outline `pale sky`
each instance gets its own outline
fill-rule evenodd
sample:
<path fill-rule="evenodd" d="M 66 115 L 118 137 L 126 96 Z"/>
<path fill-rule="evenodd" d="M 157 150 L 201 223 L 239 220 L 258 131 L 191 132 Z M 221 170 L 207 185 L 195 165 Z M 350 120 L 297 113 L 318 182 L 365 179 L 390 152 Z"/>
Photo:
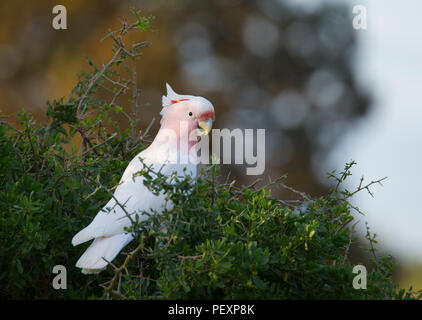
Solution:
<path fill-rule="evenodd" d="M 341 169 L 346 162 L 353 158 L 358 164 L 349 186 L 358 185 L 360 176 L 364 175 L 369 181 L 388 176 L 388 180 L 384 183 L 384 187 L 374 187 L 375 198 L 364 192 L 357 197 L 355 202 L 367 215 L 361 218 L 360 227 L 364 230 L 365 220 L 369 223 L 371 230 L 377 232 L 379 241 L 389 253 L 404 262 L 422 262 L 422 208 L 420 203 L 422 196 L 422 106 L 422 19 L 420 15 L 422 11 L 422 0 L 399 1 L 395 0 L 374 0 L 360 1 L 344 0 L 352 5 L 363 4 L 367 9 L 367 30 L 358 30 L 358 49 L 355 61 L 355 68 L 359 81 L 363 87 L 368 88 L 374 99 L 373 109 L 369 116 L 351 129 L 324 162 L 326 170 Z M 298 0 L 289 1 L 305 5 L 310 1 Z M 333 0 L 319 0 L 328 2 Z"/>

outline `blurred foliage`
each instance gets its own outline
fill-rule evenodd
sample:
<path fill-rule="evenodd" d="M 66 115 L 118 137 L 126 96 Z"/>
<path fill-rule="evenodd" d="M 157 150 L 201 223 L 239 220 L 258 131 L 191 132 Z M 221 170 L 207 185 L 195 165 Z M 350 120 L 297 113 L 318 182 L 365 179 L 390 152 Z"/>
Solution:
<path fill-rule="evenodd" d="M 315 195 L 324 193 L 328 189 L 318 178 L 318 165 L 347 130 L 370 109 L 368 93 L 357 83 L 351 61 L 357 48 L 357 36 L 352 27 L 352 8 L 341 2 L 300 7 L 292 1 L 270 0 L 213 0 L 207 1 L 185 0 L 176 1 L 146 0 L 117 1 L 113 0 L 75 0 L 63 2 L 68 11 L 68 30 L 56 31 L 51 26 L 52 8 L 56 3 L 50 0 L 32 1 L 5 1 L 0 4 L 0 80 L 0 93 L 3 111 L 12 112 L 22 108 L 29 109 L 37 120 L 44 119 L 45 100 L 55 97 L 67 96 L 75 84 L 74 70 L 84 70 L 84 54 L 103 62 L 109 59 L 108 41 L 99 41 L 109 27 L 115 28 L 121 18 L 128 15 L 130 4 L 141 8 L 144 14 L 158 16 L 154 23 L 157 32 L 147 37 L 154 45 L 144 52 L 137 77 L 142 89 L 140 100 L 144 108 L 138 124 L 146 126 L 151 118 L 157 114 L 157 109 L 147 106 L 159 106 L 164 82 L 169 82 L 177 92 L 206 96 L 215 104 L 217 117 L 217 126 L 232 128 L 267 128 L 267 145 L 275 146 L 267 149 L 267 176 L 277 176 L 289 172 L 288 183 L 295 187 Z M 222 172 L 226 174 L 230 170 L 238 182 L 249 183 L 252 178 L 244 175 L 244 168 L 239 166 L 222 166 Z M 125 117 L 121 114 L 115 118 L 124 127 L 127 123 Z M 152 131 L 158 130 L 158 123 L 154 123 Z M 280 195 L 289 196 L 280 190 Z"/>
<path fill-rule="evenodd" d="M 89 60 L 92 70 L 81 74 L 80 80 L 67 100 L 61 99 L 49 103 L 46 122 L 40 125 L 25 111 L 20 111 L 15 127 L 3 116 L 0 123 L 0 273 L 0 297 L 5 298 L 77 298 L 81 299 L 112 298 L 144 299 L 163 298 L 186 298 L 207 299 L 211 298 L 340 299 L 407 299 L 420 297 L 419 293 L 398 289 L 390 277 L 394 266 L 390 258 L 374 258 L 374 268 L 368 274 L 368 290 L 353 290 L 353 267 L 347 259 L 348 249 L 353 241 L 350 224 L 354 220 L 348 200 L 355 193 L 338 188 L 350 173 L 352 162 L 338 175 L 334 172 L 329 175 L 336 179 L 338 187 L 320 197 L 315 198 L 286 186 L 281 178 L 273 183 L 294 192 L 300 198 L 293 201 L 274 198 L 266 188 L 256 188 L 254 184 L 240 188 L 231 181 L 217 183 L 219 167 L 206 167 L 195 184 L 189 177 L 176 177 L 172 184 L 158 173 L 148 170 L 141 172 L 146 177 L 145 182 L 155 193 L 164 189 L 175 208 L 159 215 L 152 213 L 146 222 L 136 220 L 130 231 L 135 232 L 137 240 L 127 247 L 133 254 L 121 254 L 114 262 L 118 269 L 111 268 L 97 276 L 84 276 L 74 265 L 86 246 L 72 247 L 71 240 L 74 234 L 88 224 L 109 197 L 107 186 L 115 186 L 128 162 L 146 146 L 145 133 L 137 135 L 135 115 L 139 106 L 135 98 L 129 105 L 115 103 L 120 91 L 136 93 L 138 89 L 131 65 L 139 52 L 138 45 L 123 43 L 123 36 L 149 25 L 150 18 L 138 16 L 133 24 L 123 23 L 122 28 L 109 34 L 113 41 L 113 58 L 99 69 Z M 52 289 L 53 267 L 59 264 L 67 267 L 68 290 Z M 123 131 L 113 118 L 123 112 L 130 120 L 131 127 Z M 68 147 L 79 136 L 80 148 Z M 374 240 L 368 232 L 372 253 Z M 168 232 L 160 231 L 163 224 Z"/>

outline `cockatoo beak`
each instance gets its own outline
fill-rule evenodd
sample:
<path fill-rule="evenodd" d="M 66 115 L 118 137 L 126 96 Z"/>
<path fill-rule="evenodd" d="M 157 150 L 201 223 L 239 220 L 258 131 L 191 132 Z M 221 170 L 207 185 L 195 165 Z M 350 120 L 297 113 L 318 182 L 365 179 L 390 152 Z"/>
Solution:
<path fill-rule="evenodd" d="M 212 128 L 212 124 L 213 122 L 211 118 L 209 118 L 209 119 L 201 121 L 198 122 L 198 126 L 202 129 L 203 129 L 202 135 L 208 135 Z"/>

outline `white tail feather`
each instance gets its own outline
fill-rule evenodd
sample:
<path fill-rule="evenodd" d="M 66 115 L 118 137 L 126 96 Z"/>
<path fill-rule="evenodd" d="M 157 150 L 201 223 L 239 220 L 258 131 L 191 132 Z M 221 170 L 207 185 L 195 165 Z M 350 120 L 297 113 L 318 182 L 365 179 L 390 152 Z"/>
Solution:
<path fill-rule="evenodd" d="M 76 267 L 82 268 L 82 273 L 97 273 L 104 269 L 107 265 L 109 261 L 110 263 L 117 255 L 133 238 L 132 234 L 128 233 L 124 234 L 119 234 L 114 236 L 108 237 L 102 237 L 96 238 L 76 263 Z"/>
<path fill-rule="evenodd" d="M 73 246 L 75 246 L 90 240 L 94 238 L 92 235 L 92 231 L 91 233 L 89 229 L 89 226 L 80 231 L 72 238 L 72 242 Z"/>

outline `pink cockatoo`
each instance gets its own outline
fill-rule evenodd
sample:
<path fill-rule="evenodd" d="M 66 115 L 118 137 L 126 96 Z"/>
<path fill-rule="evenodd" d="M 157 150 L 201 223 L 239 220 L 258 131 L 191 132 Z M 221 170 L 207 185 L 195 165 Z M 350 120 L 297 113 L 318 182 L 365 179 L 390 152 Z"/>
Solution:
<path fill-rule="evenodd" d="M 198 141 L 200 135 L 208 134 L 211 129 L 214 118 L 214 107 L 207 99 L 197 96 L 176 94 L 167 83 L 167 96 L 162 96 L 161 127 L 154 140 L 149 147 L 134 157 L 125 170 L 113 197 L 96 216 L 90 224 L 73 237 L 72 242 L 74 246 L 85 242 L 94 239 L 92 243 L 76 263 L 76 267 L 82 268 L 82 274 L 97 273 L 104 269 L 133 238 L 133 234 L 125 232 L 124 227 L 131 227 L 131 221 L 126 214 L 139 214 L 139 221 L 148 218 L 141 212 L 155 210 L 160 212 L 167 206 L 171 206 L 165 198 L 166 194 L 154 195 L 143 183 L 143 177 L 135 174 L 143 169 L 144 165 L 169 176 L 176 171 L 178 175 L 190 174 L 194 179 L 197 173 L 197 162 L 194 156 L 186 157 L 195 153 L 190 152 Z"/>

